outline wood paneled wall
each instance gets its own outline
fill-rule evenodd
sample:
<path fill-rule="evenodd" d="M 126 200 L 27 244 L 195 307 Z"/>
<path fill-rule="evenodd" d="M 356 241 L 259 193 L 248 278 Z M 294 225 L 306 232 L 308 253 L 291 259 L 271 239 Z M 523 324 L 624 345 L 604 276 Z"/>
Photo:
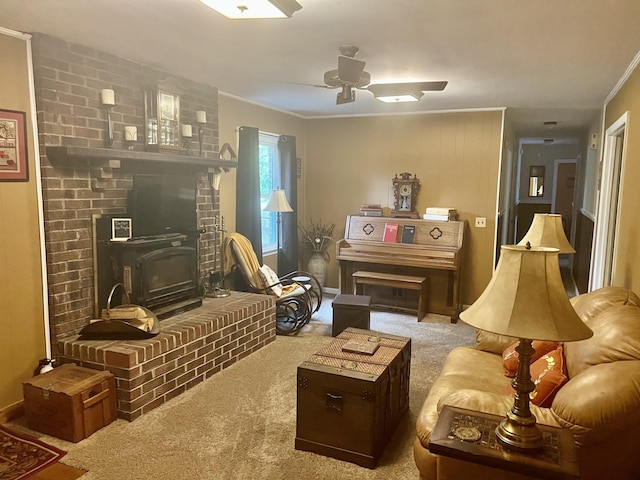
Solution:
<path fill-rule="evenodd" d="M 336 224 L 335 237 L 343 237 L 346 215 L 357 213 L 362 203 L 380 203 L 388 211 L 393 205 L 392 179 L 394 175 L 405 171 L 417 175 L 421 184 L 418 200 L 418 211 L 423 214 L 427 206 L 457 207 L 461 219 L 470 222 L 466 237 L 466 259 L 464 267 L 463 302 L 470 305 L 487 285 L 491 277 L 495 238 L 499 164 L 501 155 L 502 111 L 487 111 L 417 115 L 310 120 L 307 132 L 307 171 L 304 187 L 307 217 Z M 332 248 L 327 284 L 331 287 L 337 287 L 338 267 Z M 487 228 L 475 228 L 475 217 L 487 217 Z"/>

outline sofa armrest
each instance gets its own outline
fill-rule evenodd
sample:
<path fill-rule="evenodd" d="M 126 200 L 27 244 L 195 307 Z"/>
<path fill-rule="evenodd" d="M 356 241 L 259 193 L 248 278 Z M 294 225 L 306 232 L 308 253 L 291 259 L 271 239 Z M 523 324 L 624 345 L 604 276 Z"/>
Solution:
<path fill-rule="evenodd" d="M 552 414 L 560 425 L 571 429 L 577 444 L 585 446 L 598 444 L 613 436 L 619 437 L 625 429 L 640 427 L 640 361 L 618 361 L 616 362 L 593 365 L 574 377 L 558 391 L 551 408 Z"/>

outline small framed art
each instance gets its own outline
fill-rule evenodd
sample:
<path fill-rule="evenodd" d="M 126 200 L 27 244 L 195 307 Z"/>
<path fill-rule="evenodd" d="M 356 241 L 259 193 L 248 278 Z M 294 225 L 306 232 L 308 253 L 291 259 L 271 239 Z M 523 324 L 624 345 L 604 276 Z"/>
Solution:
<path fill-rule="evenodd" d="M 132 234 L 132 222 L 131 218 L 112 218 L 111 241 L 126 241 L 131 238 Z"/>
<path fill-rule="evenodd" d="M 28 170 L 26 132 L 26 117 L 24 112 L 0 109 L 0 181 L 28 181 Z"/>

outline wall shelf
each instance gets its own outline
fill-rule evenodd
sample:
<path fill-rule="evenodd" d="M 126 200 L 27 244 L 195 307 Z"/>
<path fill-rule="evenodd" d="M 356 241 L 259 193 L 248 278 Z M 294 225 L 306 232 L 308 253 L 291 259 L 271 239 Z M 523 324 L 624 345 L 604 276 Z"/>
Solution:
<path fill-rule="evenodd" d="M 46 149 L 46 154 L 52 162 L 60 162 L 79 159 L 100 160 L 104 161 L 113 160 L 140 162 L 150 162 L 179 165 L 213 168 L 218 167 L 227 169 L 228 168 L 237 168 L 237 162 L 233 160 L 217 159 L 176 154 L 156 153 L 152 152 L 129 150 L 122 150 L 103 148 L 97 148 L 77 146 L 48 146 Z"/>

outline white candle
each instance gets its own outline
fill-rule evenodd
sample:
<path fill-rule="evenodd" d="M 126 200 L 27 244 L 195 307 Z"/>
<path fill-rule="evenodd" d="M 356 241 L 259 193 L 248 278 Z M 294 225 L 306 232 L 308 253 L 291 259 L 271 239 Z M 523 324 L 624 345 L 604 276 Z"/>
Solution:
<path fill-rule="evenodd" d="M 101 93 L 102 104 L 106 106 L 111 106 L 115 105 L 115 95 L 114 90 L 110 89 L 103 89 L 102 88 Z"/>
<path fill-rule="evenodd" d="M 182 137 L 188 137 L 188 138 L 192 137 L 192 125 L 188 124 L 183 124 L 181 128 L 181 131 Z"/>
<path fill-rule="evenodd" d="M 207 120 L 206 119 L 206 111 L 197 111 L 196 114 L 196 119 L 197 123 L 202 124 L 206 124 Z"/>
<path fill-rule="evenodd" d="M 137 141 L 137 127 L 135 126 L 126 126 L 124 127 L 125 135 L 125 141 Z"/>

